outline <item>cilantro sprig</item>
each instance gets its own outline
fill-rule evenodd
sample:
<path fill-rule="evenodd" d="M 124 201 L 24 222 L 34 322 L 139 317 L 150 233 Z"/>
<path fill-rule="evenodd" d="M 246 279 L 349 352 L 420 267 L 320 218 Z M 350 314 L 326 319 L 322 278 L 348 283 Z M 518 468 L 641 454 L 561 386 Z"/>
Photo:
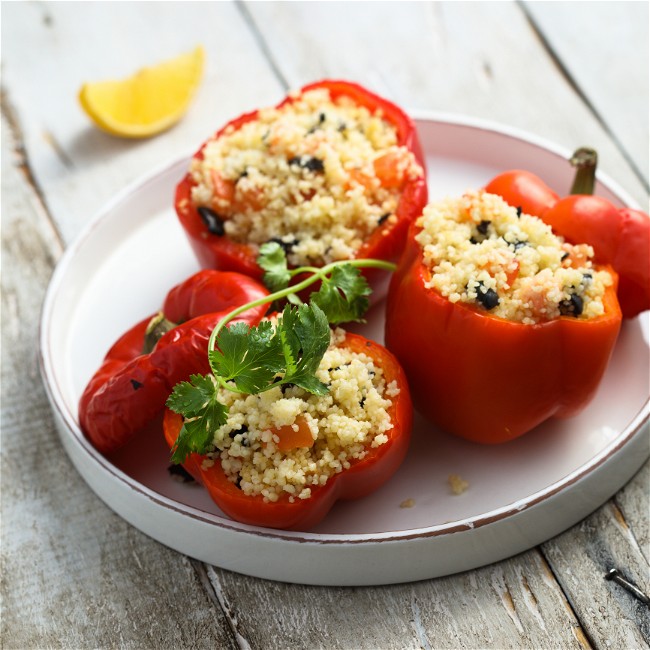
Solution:
<path fill-rule="evenodd" d="M 396 265 L 380 260 L 362 259 L 332 263 L 320 268 L 312 267 L 288 268 L 285 251 L 277 242 L 270 242 L 261 246 L 258 264 L 265 270 L 264 281 L 271 294 L 233 310 L 218 323 L 210 336 L 207 352 L 211 374 L 191 376 L 189 380 L 177 384 L 167 401 L 167 407 L 184 416 L 184 423 L 172 451 L 172 463 L 182 463 L 190 453 L 204 454 L 221 444 L 225 435 L 219 431 L 227 423 L 228 409 L 219 399 L 220 390 L 224 389 L 243 394 L 259 394 L 282 384 L 295 385 L 313 394 L 324 395 L 329 389 L 315 375 L 330 342 L 330 324 L 362 320 L 368 306 L 371 289 L 358 269 L 372 267 L 392 271 Z M 240 321 L 225 327 L 239 315 L 257 306 L 273 303 L 285 299 L 288 303 L 280 316 L 273 320 L 263 321 L 254 328 Z M 299 295 L 316 282 L 321 282 L 318 290 L 310 293 L 310 303 L 304 303 Z M 295 277 L 300 281 L 290 285 Z"/>

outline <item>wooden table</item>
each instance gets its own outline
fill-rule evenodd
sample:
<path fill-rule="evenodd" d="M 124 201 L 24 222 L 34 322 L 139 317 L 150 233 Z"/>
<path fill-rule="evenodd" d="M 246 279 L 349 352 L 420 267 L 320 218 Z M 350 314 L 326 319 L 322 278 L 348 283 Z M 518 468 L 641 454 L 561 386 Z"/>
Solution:
<path fill-rule="evenodd" d="M 110 511 L 80 479 L 61 447 L 38 372 L 37 335 L 40 305 L 56 261 L 101 205 L 126 184 L 159 164 L 190 150 L 232 115 L 280 100 L 286 90 L 326 76 L 357 80 L 410 109 L 422 108 L 487 118 L 536 133 L 569 148 L 588 143 L 600 150 L 601 167 L 643 206 L 648 200 L 648 3 L 430 3 L 2 3 L 2 646 L 8 648 L 175 647 L 507 648 L 645 648 L 650 641 L 649 609 L 616 584 L 602 578 L 613 565 L 649 592 L 648 466 L 596 512 L 567 532 L 517 557 L 467 573 L 412 584 L 367 588 L 320 588 L 274 583 L 239 575 L 194 561 L 147 538 Z M 190 49 L 201 42 L 208 51 L 204 82 L 186 118 L 175 128 L 149 141 L 122 141 L 101 133 L 88 123 L 75 98 L 83 81 L 127 75 L 139 67 Z"/>

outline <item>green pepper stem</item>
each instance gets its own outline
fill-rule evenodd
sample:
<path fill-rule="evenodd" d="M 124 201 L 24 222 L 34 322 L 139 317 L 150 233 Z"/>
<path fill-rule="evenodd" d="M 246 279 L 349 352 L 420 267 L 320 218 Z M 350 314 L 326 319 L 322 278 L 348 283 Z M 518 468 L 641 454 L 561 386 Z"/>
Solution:
<path fill-rule="evenodd" d="M 395 272 L 396 264 L 382 260 L 370 259 L 358 259 L 356 260 L 343 260 L 331 263 L 321 268 L 309 267 L 299 267 L 291 272 L 296 275 L 306 272 L 313 273 L 309 277 L 295 285 L 289 286 L 257 300 L 248 303 L 233 310 L 219 321 L 210 336 L 208 343 L 208 352 L 215 349 L 217 337 L 225 325 L 242 313 L 248 310 L 264 304 L 268 304 L 286 297 L 291 294 L 300 292 L 332 272 L 336 267 L 348 264 L 357 268 L 376 268 Z"/>
<path fill-rule="evenodd" d="M 150 321 L 145 332 L 142 353 L 147 354 L 151 353 L 155 347 L 159 339 L 166 333 L 178 325 L 178 324 L 167 320 L 162 312 L 158 312 Z"/>
<path fill-rule="evenodd" d="M 582 147 L 575 151 L 570 160 L 571 165 L 576 168 L 576 172 L 573 184 L 569 193 L 572 195 L 593 195 L 595 187 L 595 175 L 597 164 L 597 152 L 593 149 Z"/>

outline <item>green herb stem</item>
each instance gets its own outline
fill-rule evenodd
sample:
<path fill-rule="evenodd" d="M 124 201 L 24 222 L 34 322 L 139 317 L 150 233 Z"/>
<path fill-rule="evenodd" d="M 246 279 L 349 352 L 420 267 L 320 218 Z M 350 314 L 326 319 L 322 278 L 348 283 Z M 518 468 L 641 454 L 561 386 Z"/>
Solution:
<path fill-rule="evenodd" d="M 311 267 L 299 267 L 291 271 L 292 276 L 308 272 L 313 274 L 301 282 L 270 294 L 263 298 L 248 303 L 235 309 L 220 320 L 211 333 L 208 343 L 208 351 L 214 350 L 216 346 L 216 340 L 221 330 L 231 321 L 244 312 L 264 304 L 269 304 L 282 299 L 291 294 L 300 292 L 331 273 L 334 268 L 345 265 L 349 265 L 356 268 L 375 268 L 393 272 L 397 268 L 394 263 L 376 259 L 358 259 L 354 260 L 343 260 L 331 263 L 321 268 Z"/>

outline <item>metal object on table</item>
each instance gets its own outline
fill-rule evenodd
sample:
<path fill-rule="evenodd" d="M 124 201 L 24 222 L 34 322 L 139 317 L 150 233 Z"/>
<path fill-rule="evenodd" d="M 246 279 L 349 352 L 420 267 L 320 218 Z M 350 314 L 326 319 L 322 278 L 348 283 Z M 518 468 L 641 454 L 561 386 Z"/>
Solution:
<path fill-rule="evenodd" d="M 606 580 L 613 581 L 620 585 L 624 588 L 644 604 L 650 605 L 650 598 L 634 584 L 625 578 L 618 569 L 613 568 L 604 576 Z"/>

